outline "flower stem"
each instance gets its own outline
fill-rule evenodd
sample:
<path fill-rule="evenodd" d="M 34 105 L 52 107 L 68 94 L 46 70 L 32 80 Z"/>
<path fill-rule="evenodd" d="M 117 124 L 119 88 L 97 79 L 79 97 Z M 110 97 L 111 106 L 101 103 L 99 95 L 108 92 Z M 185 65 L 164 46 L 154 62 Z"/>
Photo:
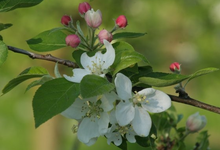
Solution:
<path fill-rule="evenodd" d="M 117 30 L 116 26 L 114 26 L 114 28 L 109 32 L 112 33 Z"/>
<path fill-rule="evenodd" d="M 92 30 L 91 41 L 91 48 L 93 51 L 94 43 L 94 39 L 95 29 L 90 29 Z"/>
<path fill-rule="evenodd" d="M 184 141 L 184 139 L 191 133 L 188 131 L 186 131 L 185 135 L 183 135 L 180 139 L 180 141 Z"/>

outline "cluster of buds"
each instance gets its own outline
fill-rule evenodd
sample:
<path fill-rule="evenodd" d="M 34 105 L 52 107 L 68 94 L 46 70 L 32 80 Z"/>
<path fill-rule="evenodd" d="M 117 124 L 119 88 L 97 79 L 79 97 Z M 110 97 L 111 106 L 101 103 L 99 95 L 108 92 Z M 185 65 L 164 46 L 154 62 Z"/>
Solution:
<path fill-rule="evenodd" d="M 89 31 L 92 32 L 87 34 L 91 37 L 86 38 L 83 36 L 73 24 L 73 20 L 72 20 L 71 16 L 65 15 L 61 18 L 61 23 L 70 31 L 74 33 L 72 34 L 67 36 L 66 39 L 66 45 L 75 48 L 79 48 L 80 46 L 78 45 L 82 44 L 85 49 L 85 47 L 89 50 L 95 50 L 98 46 L 102 46 L 103 44 L 103 40 L 108 40 L 106 41 L 110 42 L 113 40 L 113 36 L 112 33 L 118 29 L 122 29 L 126 27 L 127 25 L 127 19 L 124 15 L 120 15 L 115 21 L 115 25 L 111 31 L 104 29 L 99 32 L 97 36 L 98 36 L 99 41 L 98 45 L 94 46 L 95 42 L 96 41 L 92 41 L 98 38 L 93 37 L 97 35 L 93 34 L 95 33 L 95 30 L 99 28 L 102 23 L 102 14 L 100 10 L 94 11 L 93 9 L 88 2 L 84 2 L 79 4 L 78 9 L 80 16 L 84 18 L 86 23 L 89 28 Z"/>

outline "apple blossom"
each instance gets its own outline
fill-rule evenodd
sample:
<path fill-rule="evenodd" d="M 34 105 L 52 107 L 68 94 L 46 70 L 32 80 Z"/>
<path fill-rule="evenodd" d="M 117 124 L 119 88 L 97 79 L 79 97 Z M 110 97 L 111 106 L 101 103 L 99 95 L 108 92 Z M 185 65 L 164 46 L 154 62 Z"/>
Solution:
<path fill-rule="evenodd" d="M 125 28 L 127 25 L 127 20 L 125 16 L 124 15 L 120 15 L 116 20 L 116 25 L 120 28 Z"/>
<path fill-rule="evenodd" d="M 117 95 L 113 92 L 109 92 L 111 93 L 106 93 L 102 95 L 100 100 L 96 97 L 86 98 L 88 99 L 83 99 L 77 98 L 73 104 L 71 106 L 61 113 L 64 116 L 68 118 L 74 119 L 79 121 L 79 125 L 77 133 L 77 136 L 80 141 L 88 145 L 90 145 L 94 144 L 98 137 L 107 133 L 108 129 L 109 121 L 110 121 L 108 111 L 112 110 L 114 107 L 113 103 L 114 103 L 117 98 Z"/>
<path fill-rule="evenodd" d="M 65 40 L 66 41 L 66 45 L 70 46 L 74 48 L 78 47 L 78 45 L 79 45 L 81 41 L 79 37 L 77 36 L 79 35 L 73 34 L 69 35 L 68 35 Z"/>
<path fill-rule="evenodd" d="M 180 73 L 181 69 L 181 65 L 177 62 L 175 62 L 171 64 L 169 68 L 170 68 L 171 71 L 176 73 Z"/>
<path fill-rule="evenodd" d="M 150 116 L 147 111 L 151 112 L 152 113 L 159 113 L 164 111 L 168 109 L 171 105 L 171 100 L 169 96 L 161 91 L 153 89 L 154 88 L 147 88 L 135 93 L 134 95 L 132 92 L 132 85 L 130 79 L 124 75 L 120 73 L 119 72 L 116 76 L 115 81 L 116 90 L 118 95 L 121 100 L 117 106 L 116 107 L 116 118 L 120 126 L 125 126 L 129 124 L 131 124 L 134 130 L 137 134 L 137 135 L 145 137 L 149 134 L 151 126 L 151 121 L 152 123 Z"/>
<path fill-rule="evenodd" d="M 92 9 L 90 10 L 88 10 L 85 14 L 85 20 L 88 26 L 92 27 L 93 28 L 97 28 L 101 25 L 102 21 L 102 15 L 100 10 L 97 10 L 96 12 Z"/>
<path fill-rule="evenodd" d="M 130 143 L 134 143 L 136 142 L 135 135 L 137 135 L 134 131 L 131 124 L 129 124 L 125 126 L 120 126 L 117 121 L 116 118 L 115 114 L 115 110 L 113 110 L 110 115 L 110 120 L 111 126 L 108 130 L 108 131 L 105 135 L 107 139 L 107 143 L 110 145 L 111 142 L 115 142 L 113 143 L 117 146 L 121 145 L 122 141 L 122 137 L 126 138 Z"/>
<path fill-rule="evenodd" d="M 80 3 L 78 7 L 78 10 L 80 14 L 85 14 L 89 9 L 90 11 L 91 7 L 89 3 L 87 2 L 82 2 L 84 3 Z"/>
<path fill-rule="evenodd" d="M 70 21 L 71 23 L 71 17 L 67 15 L 64 15 L 63 17 L 62 15 L 61 22 L 63 25 L 68 26 L 69 24 Z"/>
<path fill-rule="evenodd" d="M 80 82 L 85 75 L 92 74 L 98 75 L 102 77 L 104 77 L 106 73 L 107 73 L 109 68 L 113 63 L 115 59 L 115 51 L 111 44 L 108 41 L 104 40 L 104 44 L 106 48 L 106 51 L 103 55 L 99 50 L 94 56 L 90 57 L 88 56 L 86 52 L 82 54 L 80 60 L 83 67 L 83 69 L 81 68 L 77 68 L 73 69 L 73 75 L 72 77 L 65 75 L 64 76 L 65 79 L 72 82 L 80 83 Z"/>
<path fill-rule="evenodd" d="M 110 42 L 112 41 L 113 37 L 111 33 L 104 29 L 100 31 L 98 35 L 98 36 L 100 43 L 104 44 L 103 43 L 103 41 L 104 39 Z"/>
<path fill-rule="evenodd" d="M 197 113 L 191 115 L 191 116 L 188 117 L 186 124 L 186 128 L 188 131 L 194 133 L 192 132 L 196 132 L 200 130 L 205 127 L 205 126 L 207 122 L 206 117 L 204 116 L 199 115 L 199 112 L 195 112 Z"/>

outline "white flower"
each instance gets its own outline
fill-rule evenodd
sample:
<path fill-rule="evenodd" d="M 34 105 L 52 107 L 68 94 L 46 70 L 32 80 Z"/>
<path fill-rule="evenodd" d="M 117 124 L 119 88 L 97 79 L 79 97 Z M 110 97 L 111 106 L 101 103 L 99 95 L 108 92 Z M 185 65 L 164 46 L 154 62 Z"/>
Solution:
<path fill-rule="evenodd" d="M 149 135 L 150 130 L 152 121 L 151 120 L 150 116 L 147 111 L 154 113 L 159 113 L 164 111 L 168 109 L 171 105 L 171 100 L 169 96 L 161 91 L 153 89 L 154 88 L 147 88 L 135 93 L 134 95 L 132 92 L 132 84 L 129 78 L 124 75 L 120 73 L 118 73 L 115 79 L 115 82 L 116 90 L 121 101 L 116 107 L 116 117 L 117 121 L 120 126 L 125 126 L 131 123 L 132 126 L 137 135 L 145 137 Z"/>
<path fill-rule="evenodd" d="M 73 104 L 71 106 L 61 113 L 64 116 L 70 118 L 75 119 L 79 121 L 79 125 L 77 133 L 78 139 L 82 142 L 88 145 L 91 145 L 95 143 L 98 137 L 105 134 L 108 130 L 109 120 L 109 116 L 108 111 L 112 110 L 114 106 L 113 104 L 116 99 L 117 99 L 117 95 L 113 92 L 109 93 L 107 93 L 103 95 L 102 94 L 101 100 L 97 100 L 97 97 L 87 98 L 89 99 L 83 99 L 77 98 Z"/>
<path fill-rule="evenodd" d="M 106 40 L 103 40 L 106 48 L 106 52 L 103 54 L 99 51 L 94 55 L 95 56 L 89 57 L 86 52 L 82 54 L 80 60 L 82 65 L 84 69 L 80 68 L 73 69 L 73 75 L 72 77 L 65 75 L 63 76 L 69 81 L 79 83 L 85 75 L 92 74 L 98 75 L 102 77 L 104 77 L 107 72 L 108 72 L 108 68 L 112 65 L 115 59 L 115 51 L 111 44 Z"/>
<path fill-rule="evenodd" d="M 90 10 L 88 10 L 85 14 L 85 20 L 88 26 L 92 27 L 93 28 L 97 28 L 101 25 L 102 21 L 102 14 L 100 10 L 95 11 L 92 9 Z"/>
<path fill-rule="evenodd" d="M 200 130 L 205 127 L 206 123 L 207 125 L 207 120 L 205 116 L 199 114 L 199 112 L 195 112 L 197 113 L 190 115 L 192 116 L 189 116 L 186 123 L 186 127 L 187 131 L 191 132 L 193 132 L 191 133 L 196 132 Z"/>
<path fill-rule="evenodd" d="M 134 131 L 131 125 L 132 124 L 129 124 L 125 126 L 120 126 L 117 122 L 115 115 L 115 110 L 111 112 L 110 116 L 110 120 L 111 126 L 108 131 L 105 135 L 107 139 L 107 143 L 110 145 L 111 142 L 115 142 L 113 143 L 117 146 L 121 145 L 122 141 L 122 137 L 126 138 L 130 143 L 134 143 L 136 142 L 135 135 L 137 135 Z"/>

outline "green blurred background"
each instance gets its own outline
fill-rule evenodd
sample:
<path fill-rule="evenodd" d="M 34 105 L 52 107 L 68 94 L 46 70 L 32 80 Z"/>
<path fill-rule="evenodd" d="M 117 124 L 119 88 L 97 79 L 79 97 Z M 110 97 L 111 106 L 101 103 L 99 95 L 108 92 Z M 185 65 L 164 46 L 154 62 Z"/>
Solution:
<path fill-rule="evenodd" d="M 114 25 L 113 19 L 115 19 L 122 14 L 126 15 L 129 24 L 124 31 L 147 32 L 145 36 L 140 38 L 127 40 L 135 49 L 145 55 L 151 63 L 155 71 L 169 72 L 169 66 L 172 62 L 177 61 L 182 64 L 182 68 L 183 74 L 189 74 L 206 67 L 215 67 L 219 68 L 220 64 L 220 0 L 214 0 L 210 1 L 206 0 L 150 0 L 94 0 L 89 3 L 95 10 L 101 9 L 103 17 L 103 24 L 99 29 L 105 28 L 110 31 Z M 42 125 L 37 129 L 34 128 L 34 120 L 32 110 L 32 98 L 37 88 L 34 88 L 25 93 L 25 89 L 29 82 L 25 82 L 9 93 L 0 98 L 0 150 L 70 150 L 78 147 L 79 150 L 106 149 L 119 149 L 112 145 L 108 146 L 104 138 L 100 138 L 95 145 L 88 147 L 78 142 L 71 130 L 74 121 L 65 118 L 59 115 L 53 118 L 46 123 Z M 5 13 L 0 13 L 0 23 L 13 23 L 12 27 L 0 33 L 3 37 L 6 44 L 31 51 L 25 41 L 44 31 L 57 27 L 61 27 L 60 20 L 63 15 L 71 15 L 75 21 L 79 19 L 85 28 L 84 20 L 78 16 L 78 4 L 84 1 L 76 0 L 67 0 L 63 1 L 57 0 L 47 0 L 34 7 L 16 10 Z M 200 77 L 190 82 L 186 89 L 191 97 L 213 105 L 220 106 L 220 100 L 219 96 L 220 88 L 220 71 L 215 73 Z M 41 60 L 32 60 L 26 56 L 14 53 L 10 51 L 6 63 L 0 67 L 0 89 L 3 89 L 9 80 L 15 77 L 23 70 L 31 66 L 44 66 L 53 76 L 53 71 L 54 63 Z M 219 141 L 220 135 L 220 115 L 204 110 L 183 104 L 173 102 L 179 114 L 183 114 L 184 117 L 179 126 L 184 126 L 188 116 L 198 111 L 207 117 L 208 122 L 204 130 L 208 130 L 210 135 L 210 148 L 213 150 L 219 150 L 220 145 Z M 72 48 L 67 47 L 51 53 L 52 55 L 67 59 L 71 59 Z M 187 140 L 187 150 L 196 142 L 197 133 L 189 136 Z M 172 85 L 171 87 L 161 88 L 160 89 L 170 94 L 176 95 Z M 59 65 L 61 73 L 70 73 L 72 69 Z M 140 148 L 130 144 L 128 149 Z"/>

